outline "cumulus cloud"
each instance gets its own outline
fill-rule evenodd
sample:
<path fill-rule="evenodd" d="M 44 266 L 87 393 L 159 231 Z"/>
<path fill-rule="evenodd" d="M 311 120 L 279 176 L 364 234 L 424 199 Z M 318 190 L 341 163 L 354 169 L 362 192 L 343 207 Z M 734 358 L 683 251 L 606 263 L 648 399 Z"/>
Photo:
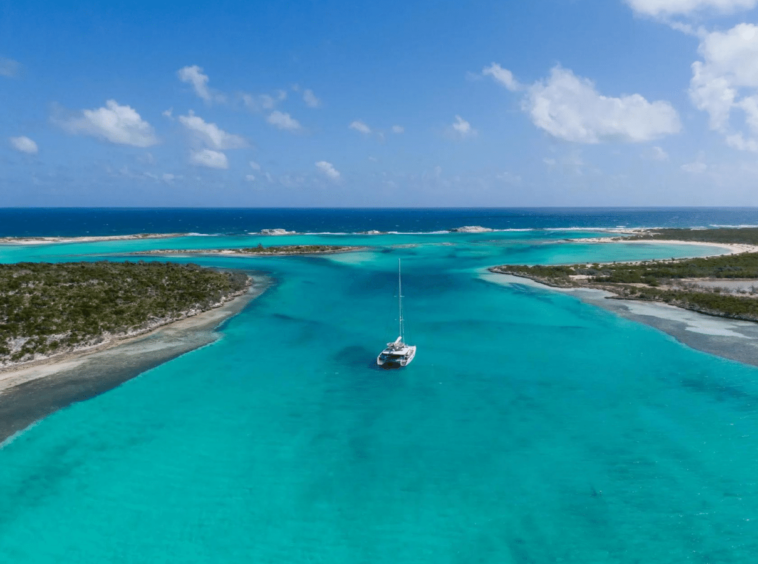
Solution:
<path fill-rule="evenodd" d="M 38 154 L 38 146 L 33 140 L 28 137 L 24 136 L 20 136 L 18 137 L 13 137 L 9 138 L 11 146 L 16 150 L 28 154 Z"/>
<path fill-rule="evenodd" d="M 11 78 L 17 77 L 20 71 L 21 67 L 20 63 L 10 58 L 0 57 L 0 76 Z"/>
<path fill-rule="evenodd" d="M 397 134 L 401 134 L 404 133 L 405 130 L 403 126 L 397 125 L 393 125 L 391 129 L 393 133 Z"/>
<path fill-rule="evenodd" d="M 349 124 L 349 128 L 357 131 L 364 134 L 370 134 L 372 130 L 368 125 L 363 122 L 359 120 L 355 120 Z"/>
<path fill-rule="evenodd" d="M 498 64 L 493 62 L 490 66 L 484 68 L 482 72 L 483 76 L 490 76 L 497 82 L 509 90 L 513 92 L 523 89 L 523 87 L 514 77 L 511 71 L 503 68 Z"/>
<path fill-rule="evenodd" d="M 241 148 L 248 145 L 243 137 L 225 132 L 214 123 L 207 122 L 190 110 L 187 116 L 179 116 L 178 120 L 194 137 L 211 149 L 219 150 Z"/>
<path fill-rule="evenodd" d="M 340 172 L 336 170 L 332 164 L 326 161 L 320 161 L 315 163 L 315 165 L 319 171 L 327 177 L 332 180 L 338 180 L 341 176 Z"/>
<path fill-rule="evenodd" d="M 301 124 L 288 113 L 280 112 L 282 111 L 275 110 L 267 117 L 267 122 L 281 130 L 296 131 L 302 128 Z"/>
<path fill-rule="evenodd" d="M 303 93 L 303 99 L 306 105 L 312 108 L 317 108 L 321 105 L 321 101 L 317 98 L 313 91 L 307 88 Z"/>
<path fill-rule="evenodd" d="M 460 116 L 456 114 L 455 121 L 451 127 L 455 135 L 461 138 L 467 138 L 475 136 L 478 132 L 473 128 L 472 128 L 471 124 Z"/>
<path fill-rule="evenodd" d="M 183 82 L 191 85 L 198 97 L 209 103 L 214 102 L 221 102 L 225 101 L 225 97 L 208 86 L 209 80 L 209 76 L 203 73 L 203 69 L 196 65 L 184 67 L 177 71 L 178 78 Z"/>
<path fill-rule="evenodd" d="M 734 111 L 739 111 L 752 135 L 758 135 L 758 26 L 742 23 L 727 31 L 706 33 L 702 38 L 699 49 L 702 60 L 692 64 L 693 76 L 691 80 L 689 92 L 691 100 L 696 107 L 708 114 L 711 128 L 724 134 L 729 145 L 740 150 L 754 150 L 756 143 L 754 139 L 747 138 L 741 133 L 734 133 L 730 121 Z"/>
<path fill-rule="evenodd" d="M 749 10 L 758 5 L 758 0 L 626 0 L 632 9 L 639 14 L 654 17 L 680 16 L 708 10 L 719 13 L 731 13 L 742 10 Z"/>
<path fill-rule="evenodd" d="M 526 93 L 522 102 L 522 108 L 530 117 L 535 125 L 556 138 L 576 143 L 593 144 L 608 142 L 644 142 L 680 132 L 681 126 L 678 114 L 670 103 L 663 101 L 650 102 L 638 94 L 611 97 L 600 94 L 591 80 L 576 76 L 571 70 L 558 66 L 553 68 L 548 78 L 524 88 Z"/>
<path fill-rule="evenodd" d="M 250 182 L 254 182 L 256 179 L 256 178 L 253 174 L 249 174 L 245 176 L 245 179 Z"/>
<path fill-rule="evenodd" d="M 152 146 L 158 142 L 153 129 L 148 122 L 144 121 L 136 111 L 129 106 L 119 104 L 114 100 L 108 100 L 105 107 L 89 110 L 83 110 L 80 115 L 66 120 L 59 121 L 60 125 L 71 133 L 89 135 L 112 143 L 142 147 Z"/>
<path fill-rule="evenodd" d="M 228 161 L 226 155 L 221 152 L 208 149 L 200 149 L 198 150 L 193 150 L 190 154 L 190 163 L 199 166 L 218 169 L 228 169 Z"/>
<path fill-rule="evenodd" d="M 260 171 L 261 169 L 261 165 L 254 161 L 250 161 L 249 164 L 249 165 L 253 170 Z"/>

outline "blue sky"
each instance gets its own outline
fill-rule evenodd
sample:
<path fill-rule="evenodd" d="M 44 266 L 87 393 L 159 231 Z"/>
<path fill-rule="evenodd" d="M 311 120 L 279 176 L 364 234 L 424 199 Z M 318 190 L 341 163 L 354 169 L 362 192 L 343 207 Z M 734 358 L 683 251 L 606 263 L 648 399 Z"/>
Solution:
<path fill-rule="evenodd" d="M 757 0 L 535 0 L 528 2 L 363 1 L 281 2 L 22 2 L 0 0 L 0 206 L 573 206 L 758 205 L 758 51 Z"/>

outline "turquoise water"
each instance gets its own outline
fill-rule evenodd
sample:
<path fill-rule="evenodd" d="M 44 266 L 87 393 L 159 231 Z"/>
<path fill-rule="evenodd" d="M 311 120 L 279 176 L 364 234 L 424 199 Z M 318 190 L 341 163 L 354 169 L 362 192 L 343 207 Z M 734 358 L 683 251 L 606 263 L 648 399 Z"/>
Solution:
<path fill-rule="evenodd" d="M 506 234 L 467 236 L 396 236 L 368 240 L 376 245 L 418 245 L 345 255 L 262 259 L 193 258 L 204 265 L 252 268 L 269 273 L 277 284 L 222 328 L 223 339 L 154 369 L 108 393 L 59 411 L 0 449 L 0 562 L 29 563 L 287 563 L 753 562 L 758 546 L 758 504 L 756 413 L 758 370 L 688 349 L 665 335 L 559 293 L 490 283 L 481 277 L 482 268 L 496 264 L 620 260 L 707 254 L 708 248 L 688 246 L 558 244 L 559 234 Z M 414 363 L 404 371 L 381 371 L 372 363 L 385 342 L 396 337 L 395 291 L 397 258 L 403 258 L 408 340 L 420 348 Z M 140 248 L 169 248 L 167 240 L 0 249 L 0 261 L 73 259 Z M 256 238 L 197 238 L 169 243 L 177 248 L 257 244 Z M 322 237 L 298 237 L 296 242 L 335 241 Z M 344 245 L 368 239 L 343 237 Z"/>

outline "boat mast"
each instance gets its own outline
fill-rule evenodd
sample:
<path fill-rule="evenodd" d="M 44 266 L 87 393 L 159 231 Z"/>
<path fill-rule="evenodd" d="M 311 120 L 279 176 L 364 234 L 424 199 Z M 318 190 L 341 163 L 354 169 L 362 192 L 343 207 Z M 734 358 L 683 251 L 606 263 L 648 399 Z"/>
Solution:
<path fill-rule="evenodd" d="M 403 323 L 402 300 L 402 292 L 401 269 L 401 258 L 398 261 L 398 276 L 399 290 L 398 294 L 399 306 L 399 329 L 401 340 L 404 343 L 404 328 Z"/>

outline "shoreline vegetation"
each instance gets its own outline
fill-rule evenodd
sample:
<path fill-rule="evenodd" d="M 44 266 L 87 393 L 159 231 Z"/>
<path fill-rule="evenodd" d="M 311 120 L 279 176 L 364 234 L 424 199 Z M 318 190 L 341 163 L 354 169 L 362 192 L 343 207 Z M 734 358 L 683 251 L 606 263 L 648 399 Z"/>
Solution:
<path fill-rule="evenodd" d="M 545 266 L 505 265 L 490 268 L 490 272 L 527 278 L 547 286 L 564 289 L 579 288 L 602 290 L 610 293 L 612 299 L 658 302 L 712 316 L 758 322 L 758 253 L 745 253 L 702 258 L 642 261 L 623 263 L 588 263 L 569 265 Z"/>
<path fill-rule="evenodd" d="M 255 257 L 268 256 L 286 256 L 332 254 L 352 252 L 366 250 L 368 247 L 350 246 L 318 245 L 286 245 L 265 247 L 260 243 L 257 247 L 218 249 L 190 249 L 174 250 L 168 249 L 150 250 L 128 253 L 132 255 L 146 256 L 155 255 L 164 256 L 187 255 L 218 256 L 251 256 Z"/>
<path fill-rule="evenodd" d="M 101 261 L 70 263 L 21 263 L 0 265 L 0 373 L 32 362 L 49 360 L 62 355 L 100 348 L 105 345 L 151 332 L 157 328 L 217 308 L 249 291 L 252 281 L 251 277 L 239 271 L 218 271 L 193 265 L 153 262 L 116 262 Z"/>

